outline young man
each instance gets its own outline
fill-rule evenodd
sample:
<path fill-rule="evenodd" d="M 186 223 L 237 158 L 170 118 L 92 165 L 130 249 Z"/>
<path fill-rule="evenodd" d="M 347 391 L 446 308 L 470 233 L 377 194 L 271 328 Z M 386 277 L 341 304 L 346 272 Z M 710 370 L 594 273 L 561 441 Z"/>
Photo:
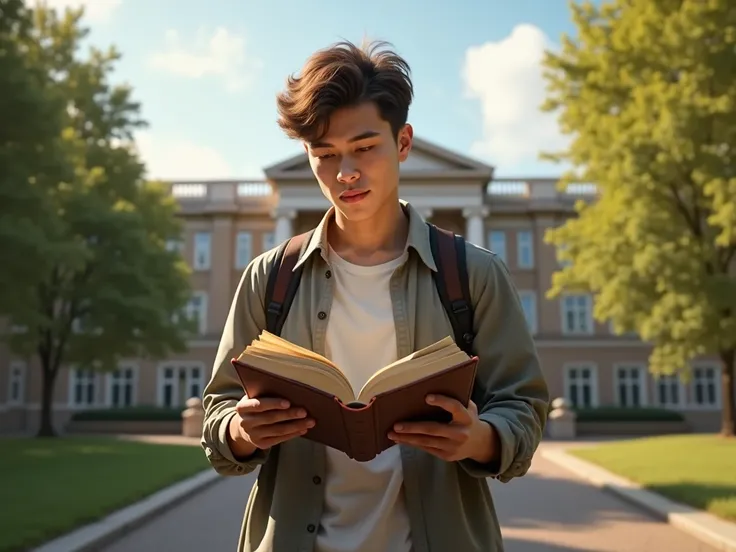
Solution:
<path fill-rule="evenodd" d="M 367 463 L 355 462 L 342 453 L 300 437 L 315 423 L 307 413 L 280 400 L 247 398 L 230 361 L 266 327 L 264 296 L 276 249 L 258 256 L 245 270 L 228 317 L 210 381 L 204 393 L 205 420 L 202 444 L 212 465 L 222 475 L 240 475 L 261 469 L 247 505 L 238 550 L 245 552 L 390 552 L 503 551 L 501 533 L 486 478 L 495 477 L 505 482 L 525 474 L 543 433 L 548 405 L 548 391 L 518 298 L 505 266 L 492 252 L 466 243 L 467 270 L 474 311 L 472 348 L 480 359 L 470 407 L 443 396 L 426 398 L 452 414 L 452 424 L 404 423 L 389 435 L 397 444 Z M 413 131 L 406 118 L 413 93 L 407 62 L 378 43 L 366 49 L 344 42 L 314 54 L 278 98 L 279 123 L 287 135 L 302 142 L 318 184 L 332 206 L 299 253 L 298 266 L 303 266 L 300 284 L 280 335 L 329 358 L 343 369 L 356 390 L 378 368 L 453 333 L 431 275 L 438 269 L 430 246 L 428 227 L 411 205 L 399 199 L 399 166 L 411 153 Z"/>

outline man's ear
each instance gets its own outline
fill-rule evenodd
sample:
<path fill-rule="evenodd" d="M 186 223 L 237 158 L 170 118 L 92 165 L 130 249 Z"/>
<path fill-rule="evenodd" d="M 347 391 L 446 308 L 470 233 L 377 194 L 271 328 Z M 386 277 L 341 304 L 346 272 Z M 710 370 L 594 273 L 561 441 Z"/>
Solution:
<path fill-rule="evenodd" d="M 412 147 L 413 139 L 413 127 L 407 123 L 399 132 L 397 141 L 399 161 L 402 162 L 407 159 Z"/>

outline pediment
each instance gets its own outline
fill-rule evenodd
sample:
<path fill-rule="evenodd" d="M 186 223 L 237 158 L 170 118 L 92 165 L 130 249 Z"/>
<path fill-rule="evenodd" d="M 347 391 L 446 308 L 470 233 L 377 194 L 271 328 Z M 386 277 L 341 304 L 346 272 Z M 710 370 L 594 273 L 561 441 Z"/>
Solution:
<path fill-rule="evenodd" d="M 452 151 L 419 138 L 415 137 L 412 149 L 407 159 L 400 167 L 402 177 L 459 178 L 492 178 L 494 168 L 479 161 Z M 312 179 L 311 169 L 306 153 L 301 153 L 264 169 L 265 174 L 268 179 L 277 182 L 281 180 Z"/>

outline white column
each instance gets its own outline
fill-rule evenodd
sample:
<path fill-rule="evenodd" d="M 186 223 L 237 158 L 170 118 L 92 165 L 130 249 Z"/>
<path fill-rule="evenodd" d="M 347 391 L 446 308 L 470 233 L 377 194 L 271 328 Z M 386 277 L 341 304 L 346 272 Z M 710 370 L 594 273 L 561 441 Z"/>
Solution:
<path fill-rule="evenodd" d="M 474 207 L 463 209 L 463 215 L 466 220 L 466 229 L 465 236 L 466 240 L 481 247 L 485 247 L 485 219 L 488 214 L 488 209 L 484 206 L 476 206 Z"/>
<path fill-rule="evenodd" d="M 278 245 L 293 236 L 293 221 L 296 217 L 296 210 L 276 210 L 274 215 L 276 219 L 274 238 L 275 244 Z"/>

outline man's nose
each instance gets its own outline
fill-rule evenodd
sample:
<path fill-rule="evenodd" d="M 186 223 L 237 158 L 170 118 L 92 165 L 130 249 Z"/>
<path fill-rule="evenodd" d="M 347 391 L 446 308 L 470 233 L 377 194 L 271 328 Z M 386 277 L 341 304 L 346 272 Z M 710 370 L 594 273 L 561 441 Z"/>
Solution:
<path fill-rule="evenodd" d="M 348 160 L 346 160 L 341 163 L 339 171 L 337 177 L 338 181 L 345 184 L 351 184 L 359 179 L 360 174 L 356 167 Z"/>

